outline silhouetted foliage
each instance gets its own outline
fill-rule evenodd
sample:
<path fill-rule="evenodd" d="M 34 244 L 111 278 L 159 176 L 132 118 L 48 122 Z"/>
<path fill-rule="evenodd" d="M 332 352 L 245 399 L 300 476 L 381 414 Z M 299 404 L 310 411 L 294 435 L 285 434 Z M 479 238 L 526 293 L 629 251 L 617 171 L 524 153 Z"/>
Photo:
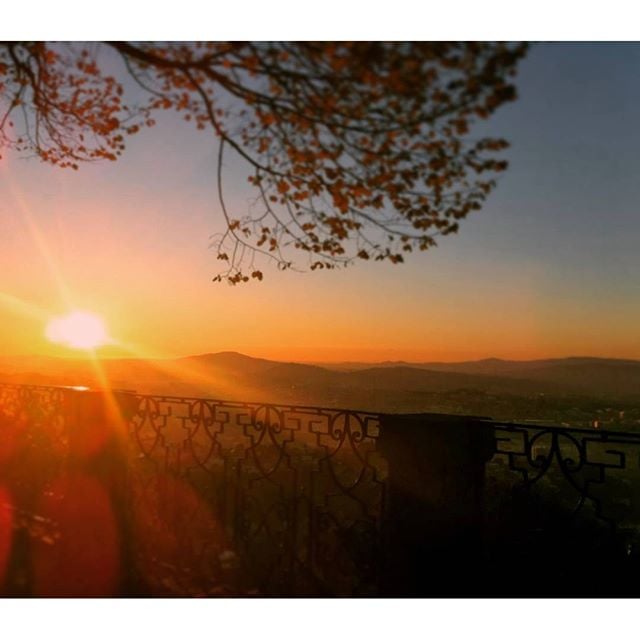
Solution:
<path fill-rule="evenodd" d="M 263 255 L 283 269 L 297 268 L 301 251 L 312 270 L 348 265 L 356 259 L 402 262 L 404 253 L 433 247 L 436 236 L 457 232 L 459 221 L 481 205 L 495 185 L 494 177 L 508 166 L 498 155 L 508 144 L 500 138 L 471 138 L 473 125 L 516 96 L 511 79 L 527 46 L 501 43 L 160 43 L 53 44 L 6 42 L 0 49 L 0 146 L 33 153 L 50 164 L 77 169 L 82 161 L 115 160 L 125 149 L 125 137 L 153 124 L 156 110 L 175 110 L 200 129 L 211 129 L 217 140 L 217 186 L 227 231 L 213 239 L 218 258 L 227 265 L 213 280 L 225 280 L 233 284 L 263 277 L 258 258 Z M 235 215 L 225 205 L 223 190 L 224 157 L 228 149 L 245 159 L 256 198 L 248 210 Z M 105 72 L 101 50 L 116 50 L 130 75 L 149 98 L 144 103 L 127 104 L 121 80 Z"/>

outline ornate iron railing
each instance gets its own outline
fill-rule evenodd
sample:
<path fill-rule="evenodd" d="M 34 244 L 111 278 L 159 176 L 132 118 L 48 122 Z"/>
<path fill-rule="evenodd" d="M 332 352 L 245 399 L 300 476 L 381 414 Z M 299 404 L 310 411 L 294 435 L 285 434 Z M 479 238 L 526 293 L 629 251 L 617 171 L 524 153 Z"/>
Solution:
<path fill-rule="evenodd" d="M 159 593 L 372 594 L 377 589 L 380 528 L 385 502 L 385 462 L 375 450 L 380 418 L 371 413 L 310 407 L 231 402 L 208 399 L 113 393 L 127 437 L 115 450 L 126 459 L 126 491 L 117 495 L 127 525 L 130 560 L 145 583 L 137 587 Z M 79 467 L 73 460 L 74 399 L 87 398 L 87 393 L 65 388 L 10 385 L 0 385 L 0 420 L 5 433 L 17 427 L 25 441 L 13 461 L 35 495 L 66 466 Z M 27 451 L 51 459 L 36 479 L 31 473 Z M 36 500 L 26 499 L 26 509 L 36 509 Z M 83 420 L 91 420 L 91 411 L 83 410 Z M 96 399 L 101 406 L 106 402 L 100 393 Z M 113 458 L 113 446 L 107 452 Z"/>
<path fill-rule="evenodd" d="M 390 562 L 403 557 L 395 551 L 410 539 L 386 524 L 389 502 L 415 514 L 417 534 L 408 556 L 429 545 L 433 529 L 419 513 L 466 515 L 460 522 L 469 523 L 480 513 L 486 593 L 502 593 L 499 584 L 514 584 L 514 566 L 521 562 L 515 593 L 545 593 L 542 585 L 563 580 L 572 586 L 615 568 L 615 580 L 625 577 L 625 593 L 636 593 L 635 576 L 640 523 L 640 433 L 547 427 L 450 416 L 391 416 L 348 410 L 122 393 L 108 395 L 118 414 L 118 426 L 85 463 L 78 458 L 73 439 L 114 416 L 104 409 L 106 395 L 60 388 L 0 384 L 0 487 L 11 486 L 14 527 L 19 531 L 16 557 L 12 559 L 13 592 L 29 592 L 29 574 L 21 571 L 32 538 L 54 546 L 64 533 L 53 519 L 37 512 L 39 498 L 55 478 L 69 469 L 92 474 L 107 486 L 116 509 L 128 572 L 124 592 L 165 594 L 195 594 L 372 595 L 380 592 Z M 431 491 L 420 485 L 435 479 L 405 472 L 410 459 L 401 446 L 405 429 L 414 461 L 427 446 L 441 449 L 431 457 L 442 474 L 464 474 L 460 461 L 478 468 L 463 482 L 444 481 Z M 477 447 L 475 438 L 460 437 L 460 424 L 472 435 L 483 429 L 489 434 L 490 451 L 452 455 L 453 448 Z M 399 434 L 395 445 L 380 435 L 385 432 Z M 442 434 L 422 441 L 420 433 Z"/>
<path fill-rule="evenodd" d="M 385 466 L 375 447 L 380 422 L 376 415 L 353 411 L 172 397 L 138 396 L 129 421 L 133 458 L 141 463 L 132 468 L 148 476 L 134 485 L 147 487 L 139 499 L 150 501 L 150 493 L 163 489 L 154 482 L 159 473 L 169 473 L 172 477 L 185 479 L 205 500 L 203 506 L 221 527 L 217 534 L 227 547 L 220 552 L 243 566 L 244 587 L 264 593 L 374 593 L 376 584 L 379 530 L 385 501 Z M 202 518 L 202 511 L 194 510 L 193 518 Z"/>
<path fill-rule="evenodd" d="M 551 595 L 555 593 L 637 595 L 640 591 L 638 544 L 640 540 L 640 433 L 495 423 L 496 453 L 486 466 L 485 544 L 495 578 L 506 584 L 513 580 L 513 571 L 520 561 L 523 574 L 520 592 Z"/>
<path fill-rule="evenodd" d="M 508 469 L 517 479 L 518 491 L 533 493 L 537 485 L 544 485 L 545 481 L 560 482 L 570 495 L 567 514 L 573 517 L 583 510 L 592 509 L 595 516 L 613 529 L 622 525 L 620 506 L 624 505 L 624 513 L 634 519 L 628 523 L 640 526 L 640 513 L 632 510 L 631 495 L 621 491 L 640 479 L 640 433 L 535 426 L 518 424 L 505 424 L 493 423 L 496 442 L 495 462 L 503 461 Z M 603 499 L 603 492 L 608 482 L 616 484 L 619 494 L 609 493 L 608 498 L 616 497 L 614 501 Z"/>

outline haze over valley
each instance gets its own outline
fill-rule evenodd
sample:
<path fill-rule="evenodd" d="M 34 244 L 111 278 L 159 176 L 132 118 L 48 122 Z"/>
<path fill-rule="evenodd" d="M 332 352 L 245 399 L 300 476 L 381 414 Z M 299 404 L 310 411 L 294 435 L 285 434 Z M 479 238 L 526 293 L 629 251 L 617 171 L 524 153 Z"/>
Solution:
<path fill-rule="evenodd" d="M 352 408 L 384 412 L 435 412 L 480 415 L 502 420 L 529 420 L 587 426 L 602 424 L 640 424 L 640 361 L 582 357 L 524 361 L 492 359 L 450 363 L 434 362 L 328 363 L 314 364 L 265 360 L 234 352 L 220 352 L 175 359 L 102 359 L 98 361 L 40 356 L 0 358 L 0 381 L 21 384 L 105 386 L 144 393 Z"/>

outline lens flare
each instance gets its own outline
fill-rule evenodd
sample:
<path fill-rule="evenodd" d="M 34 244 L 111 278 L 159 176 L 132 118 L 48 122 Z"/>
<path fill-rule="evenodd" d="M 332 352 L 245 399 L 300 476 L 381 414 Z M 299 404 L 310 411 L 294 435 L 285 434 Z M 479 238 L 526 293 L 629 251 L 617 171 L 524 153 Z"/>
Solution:
<path fill-rule="evenodd" d="M 109 336 L 103 319 L 97 315 L 87 311 L 75 310 L 66 315 L 52 318 L 46 326 L 46 336 L 51 342 L 63 344 L 71 348 L 90 350 L 113 342 Z"/>

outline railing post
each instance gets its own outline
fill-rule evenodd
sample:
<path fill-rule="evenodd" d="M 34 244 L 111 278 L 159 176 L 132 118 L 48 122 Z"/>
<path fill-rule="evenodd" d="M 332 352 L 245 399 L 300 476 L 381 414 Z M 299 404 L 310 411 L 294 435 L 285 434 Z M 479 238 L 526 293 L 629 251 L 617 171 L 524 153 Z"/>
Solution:
<path fill-rule="evenodd" d="M 126 431 L 128 422 L 134 410 L 136 399 L 132 394 L 111 391 L 70 389 L 66 391 L 65 404 L 65 427 L 68 439 L 68 469 L 86 473 L 98 480 L 109 490 L 114 500 L 119 500 L 126 490 L 128 470 L 126 452 L 128 435 Z"/>
<path fill-rule="evenodd" d="M 135 410 L 137 399 L 133 394 L 103 390 L 78 390 L 70 388 L 66 390 L 64 412 L 65 428 L 68 439 L 67 471 L 89 477 L 98 482 L 109 498 L 118 534 L 120 565 L 120 595 L 127 595 L 135 581 L 132 571 L 131 535 L 128 509 L 129 475 L 127 455 L 127 424 Z"/>
<path fill-rule="evenodd" d="M 383 561 L 381 581 L 381 595 L 413 596 L 428 595 L 448 596 L 481 594 L 480 584 L 486 577 L 481 575 L 484 467 L 493 454 L 495 444 L 492 424 L 481 418 L 432 414 L 382 415 L 378 448 L 389 464 L 388 491 L 388 506 L 383 523 Z"/>

